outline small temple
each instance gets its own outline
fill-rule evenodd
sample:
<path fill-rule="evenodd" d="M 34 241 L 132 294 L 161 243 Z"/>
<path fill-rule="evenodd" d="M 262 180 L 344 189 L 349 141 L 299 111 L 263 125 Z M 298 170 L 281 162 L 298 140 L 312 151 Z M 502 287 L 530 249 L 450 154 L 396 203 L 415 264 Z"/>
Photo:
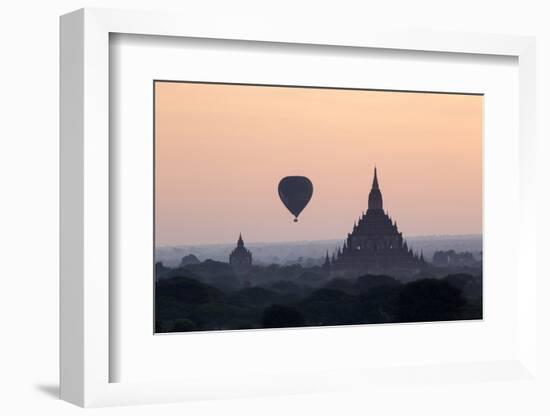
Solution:
<path fill-rule="evenodd" d="M 243 239 L 241 233 L 238 239 L 236 248 L 230 253 L 229 258 L 229 263 L 237 273 L 246 273 L 251 269 L 252 265 L 252 253 L 245 247 Z"/>
<path fill-rule="evenodd" d="M 385 273 L 397 276 L 415 274 L 427 266 L 422 253 L 415 253 L 407 244 L 398 228 L 396 223 L 383 208 L 383 199 L 378 180 L 377 170 L 375 166 L 373 181 L 368 200 L 368 210 L 362 214 L 347 237 L 342 246 L 337 248 L 331 259 L 327 251 L 323 266 L 324 270 L 330 270 L 331 274 L 380 274 Z"/>

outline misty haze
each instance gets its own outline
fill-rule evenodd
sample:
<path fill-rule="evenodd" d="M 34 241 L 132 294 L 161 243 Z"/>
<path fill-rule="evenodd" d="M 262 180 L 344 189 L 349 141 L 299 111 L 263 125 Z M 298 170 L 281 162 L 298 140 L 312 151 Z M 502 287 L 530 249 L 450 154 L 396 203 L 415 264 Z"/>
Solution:
<path fill-rule="evenodd" d="M 342 240 L 332 239 L 331 240 L 286 242 L 248 242 L 247 246 L 254 252 L 256 262 L 263 265 L 276 264 L 283 265 L 300 264 L 306 266 L 319 265 L 323 263 L 327 250 L 331 253 L 338 244 L 342 244 Z M 431 261 L 436 251 L 470 252 L 478 261 L 482 250 L 482 235 L 460 235 L 458 236 L 418 236 L 406 237 L 412 248 L 417 251 L 423 251 L 425 257 Z M 224 244 L 188 245 L 158 247 L 155 252 L 156 260 L 170 267 L 176 267 L 180 265 L 183 257 L 190 255 L 196 256 L 199 260 L 203 261 L 208 259 L 225 262 L 229 257 L 230 252 L 234 249 L 235 244 Z"/>

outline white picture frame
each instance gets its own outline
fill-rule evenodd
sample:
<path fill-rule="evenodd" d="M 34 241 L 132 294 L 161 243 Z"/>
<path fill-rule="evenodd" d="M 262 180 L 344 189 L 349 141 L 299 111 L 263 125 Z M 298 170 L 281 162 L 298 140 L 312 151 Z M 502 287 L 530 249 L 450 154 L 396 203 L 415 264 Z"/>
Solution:
<path fill-rule="evenodd" d="M 449 53 L 516 56 L 519 67 L 519 132 L 520 196 L 519 238 L 516 245 L 522 276 L 517 299 L 519 322 L 519 345 L 516 359 L 498 363 L 489 362 L 457 365 L 447 363 L 418 370 L 421 378 L 429 378 L 441 373 L 450 380 L 480 382 L 467 370 L 500 372 L 519 381 L 537 376 L 536 348 L 536 310 L 535 294 L 537 274 L 533 243 L 536 239 L 535 194 L 535 40 L 529 37 L 457 33 L 385 32 L 360 28 L 338 33 L 321 30 L 303 31 L 258 21 L 227 22 L 222 20 L 206 25 L 188 15 L 96 9 L 83 9 L 61 17 L 61 340 L 61 398 L 82 407 L 178 401 L 200 398 L 235 397 L 271 394 L 332 391 L 343 387 L 339 380 L 352 377 L 360 386 L 405 379 L 410 372 L 384 368 L 364 374 L 360 371 L 336 370 L 321 381 L 318 374 L 305 374 L 299 377 L 286 371 L 269 380 L 257 380 L 252 383 L 232 380 L 221 374 L 219 380 L 195 378 L 183 381 L 139 382 L 111 382 L 109 367 L 117 357 L 110 348 L 110 329 L 111 287 L 109 277 L 113 262 L 109 254 L 110 225 L 110 172 L 113 168 L 109 146 L 109 36 L 114 33 L 320 45 L 330 45 L 334 47 L 376 48 Z"/>

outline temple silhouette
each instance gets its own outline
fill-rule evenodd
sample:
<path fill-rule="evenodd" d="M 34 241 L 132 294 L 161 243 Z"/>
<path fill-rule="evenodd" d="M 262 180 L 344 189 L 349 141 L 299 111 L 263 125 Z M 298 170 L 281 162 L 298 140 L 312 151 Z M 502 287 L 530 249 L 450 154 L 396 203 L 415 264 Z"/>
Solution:
<path fill-rule="evenodd" d="M 229 260 L 230 264 L 237 273 L 245 273 L 249 271 L 252 265 L 252 253 L 245 247 L 243 239 L 241 234 L 239 234 L 237 245 L 234 250 L 230 253 Z"/>
<path fill-rule="evenodd" d="M 367 212 L 362 215 L 354 225 L 351 233 L 349 233 L 342 247 L 338 247 L 330 259 L 327 251 L 323 268 L 330 271 L 331 275 L 391 274 L 393 276 L 409 276 L 417 273 L 427 267 L 423 254 L 414 253 L 408 246 L 397 226 L 396 222 L 384 211 L 382 194 L 379 186 L 376 167 L 375 166 L 372 187 L 369 195 Z"/>

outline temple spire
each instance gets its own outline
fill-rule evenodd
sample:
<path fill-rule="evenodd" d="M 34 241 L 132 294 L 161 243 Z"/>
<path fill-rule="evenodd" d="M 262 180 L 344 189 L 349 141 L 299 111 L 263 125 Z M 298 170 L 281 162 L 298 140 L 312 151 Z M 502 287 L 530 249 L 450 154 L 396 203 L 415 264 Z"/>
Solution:
<path fill-rule="evenodd" d="M 252 253 L 244 246 L 244 242 L 241 233 L 239 236 L 237 243 L 237 247 L 230 253 L 229 258 L 229 262 L 232 267 L 234 271 L 242 277 L 249 272 L 252 265 Z M 248 279 L 245 279 L 244 282 L 245 286 L 249 284 Z"/>
<path fill-rule="evenodd" d="M 379 186 L 377 176 L 377 169 L 375 165 L 374 170 L 374 177 L 372 187 L 372 189 L 379 189 Z"/>
<path fill-rule="evenodd" d="M 375 166 L 374 171 L 374 176 L 372 186 L 369 196 L 369 200 L 368 207 L 369 211 L 372 210 L 383 210 L 383 204 L 382 195 L 379 186 L 377 175 L 377 170 Z"/>

